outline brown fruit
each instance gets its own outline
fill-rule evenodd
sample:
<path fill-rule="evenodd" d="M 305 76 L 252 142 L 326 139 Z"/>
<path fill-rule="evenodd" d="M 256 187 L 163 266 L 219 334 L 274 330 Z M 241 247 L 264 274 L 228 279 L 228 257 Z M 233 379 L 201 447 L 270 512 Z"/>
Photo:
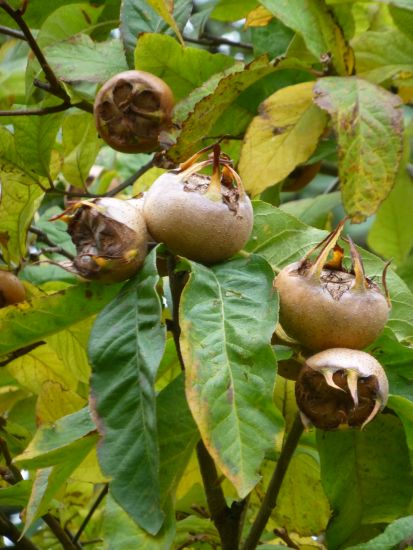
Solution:
<path fill-rule="evenodd" d="M 286 333 L 310 350 L 320 350 L 338 347 L 360 349 L 372 343 L 383 329 L 387 321 L 390 309 L 389 299 L 381 291 L 379 287 L 364 275 L 364 269 L 361 257 L 349 237 L 352 265 L 349 271 L 342 266 L 343 249 L 336 244 L 343 227 L 342 222 L 325 240 L 312 250 L 300 261 L 289 265 L 282 270 L 276 278 L 274 284 L 280 294 L 280 322 Z M 310 260 L 310 256 L 318 246 L 322 246 L 322 250 L 314 262 Z M 331 262 L 326 261 L 333 248 L 334 252 Z M 384 270 L 383 275 L 383 285 L 386 290 Z"/>
<path fill-rule="evenodd" d="M 342 427 L 363 427 L 371 421 L 384 407 L 388 398 L 388 382 L 385 372 L 375 358 L 365 352 L 343 348 L 333 348 L 316 354 L 306 360 L 305 364 L 300 373 L 295 389 L 297 404 L 301 412 L 304 424 L 312 423 L 316 427 L 326 430 L 336 429 Z"/>
<path fill-rule="evenodd" d="M 24 287 L 20 280 L 12 273 L 4 270 L 0 270 L 0 308 L 1 308 L 24 301 L 26 298 L 26 292 Z"/>
<path fill-rule="evenodd" d="M 148 236 L 146 226 L 142 212 L 141 202 L 135 199 L 123 200 L 112 198 L 99 198 L 74 204 L 59 217 L 68 222 L 68 231 L 76 247 L 77 254 L 73 262 L 69 264 L 65 262 L 62 266 L 86 279 L 97 280 L 106 283 L 118 282 L 129 278 L 135 274 L 143 263 L 147 252 L 147 240 Z"/>
<path fill-rule="evenodd" d="M 96 96 L 94 104 L 94 114 L 96 126 L 102 139 L 115 150 L 128 153 L 150 152 L 159 148 L 159 134 L 170 126 L 174 100 L 172 92 L 168 85 L 161 79 L 147 72 L 131 70 L 119 73 L 104 83 Z"/>
<path fill-rule="evenodd" d="M 146 194 L 144 206 L 144 213 L 150 234 L 158 241 L 166 244 L 171 251 L 186 258 L 207 264 L 211 264 L 225 260 L 241 250 L 247 241 L 252 228 L 253 214 L 251 203 L 245 192 L 238 174 L 232 169 L 226 157 L 220 157 L 219 147 L 214 149 L 214 159 L 194 164 L 191 160 L 184 164 L 180 170 L 168 172 L 159 177 Z M 197 173 L 203 168 L 213 163 L 214 167 L 212 176 Z M 222 163 L 222 174 L 220 169 Z"/>

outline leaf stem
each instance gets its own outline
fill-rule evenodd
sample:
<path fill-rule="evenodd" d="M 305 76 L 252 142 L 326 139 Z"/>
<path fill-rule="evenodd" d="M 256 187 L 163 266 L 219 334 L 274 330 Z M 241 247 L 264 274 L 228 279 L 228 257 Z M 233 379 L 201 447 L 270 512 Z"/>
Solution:
<path fill-rule="evenodd" d="M 253 51 L 253 47 L 251 44 L 240 42 L 230 40 L 223 37 L 219 37 L 204 33 L 200 39 L 193 38 L 186 36 L 183 37 L 186 42 L 193 43 L 201 45 L 210 46 L 214 46 L 227 45 L 235 48 Z"/>
<path fill-rule="evenodd" d="M 58 105 L 46 107 L 38 109 L 32 109 L 10 110 L 0 110 L 0 116 L 44 116 L 49 114 L 61 112 L 67 110 L 72 107 L 76 107 L 76 104 L 72 104 L 69 102 L 64 102 Z"/>
<path fill-rule="evenodd" d="M 276 504 L 280 489 L 290 462 L 303 431 L 303 425 L 298 413 L 285 441 L 278 460 L 267 490 L 254 522 L 241 550 L 253 550 L 257 547 L 261 535 L 267 523 Z"/>
<path fill-rule="evenodd" d="M 77 542 L 93 515 L 96 510 L 103 499 L 107 495 L 109 488 L 109 484 L 105 484 L 105 485 L 99 494 L 96 500 L 90 509 L 87 515 L 83 521 L 73 539 L 74 542 Z"/>
<path fill-rule="evenodd" d="M 25 37 L 24 33 L 18 30 L 1 25 L 0 26 L 0 34 L 1 34 L 13 37 L 21 40 L 26 41 L 26 37 Z"/>

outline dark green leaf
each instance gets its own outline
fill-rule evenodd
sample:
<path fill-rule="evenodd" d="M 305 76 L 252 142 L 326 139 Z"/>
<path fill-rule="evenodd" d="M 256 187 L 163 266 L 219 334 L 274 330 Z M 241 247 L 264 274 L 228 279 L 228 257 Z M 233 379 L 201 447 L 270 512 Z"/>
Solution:
<path fill-rule="evenodd" d="M 396 520 L 386 528 L 382 534 L 368 542 L 349 547 L 346 550 L 392 550 L 397 545 L 404 542 L 406 540 L 411 538 L 413 531 L 413 516 L 408 516 Z"/>
<path fill-rule="evenodd" d="M 272 288 L 273 273 L 265 260 L 257 256 L 252 256 L 247 259 L 237 259 L 209 268 L 191 262 L 191 276 L 182 294 L 180 314 L 182 352 L 186 368 L 186 389 L 188 402 L 205 444 L 222 471 L 233 483 L 241 497 L 246 496 L 259 479 L 257 472 L 266 450 L 273 447 L 276 434 L 282 423 L 272 402 L 272 396 L 276 367 L 276 361 L 269 342 L 277 320 L 277 301 Z M 255 324 L 251 330 L 251 319 Z"/>
<path fill-rule="evenodd" d="M 396 417 L 389 415 L 380 415 L 362 431 L 351 430 L 347 431 L 319 432 L 317 437 L 321 463 L 321 476 L 323 485 L 335 513 L 327 530 L 328 549 L 336 550 L 362 525 L 377 523 L 388 523 L 406 514 L 411 497 L 410 461 L 402 425 Z"/>
<path fill-rule="evenodd" d="M 140 526 L 153 535 L 159 532 L 164 518 L 160 505 L 159 472 L 159 457 L 156 420 L 154 382 L 165 344 L 165 330 L 161 322 L 161 305 L 156 289 L 159 278 L 156 268 L 156 249 L 147 258 L 145 264 L 136 277 L 127 283 L 117 297 L 101 312 L 93 328 L 89 344 L 89 354 L 92 364 L 92 378 L 91 385 L 95 407 L 103 440 L 99 448 L 99 459 L 103 472 L 112 478 L 111 489 L 113 497 Z"/>

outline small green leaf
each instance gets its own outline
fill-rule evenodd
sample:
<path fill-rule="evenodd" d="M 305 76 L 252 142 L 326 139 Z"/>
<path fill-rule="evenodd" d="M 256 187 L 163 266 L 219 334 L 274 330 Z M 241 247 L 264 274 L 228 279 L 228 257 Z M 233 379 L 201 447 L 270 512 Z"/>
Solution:
<path fill-rule="evenodd" d="M 103 83 L 115 74 L 127 70 L 125 55 L 123 51 L 121 41 L 117 39 L 113 39 L 103 42 L 94 42 L 87 34 L 80 33 L 69 40 L 50 45 L 44 49 L 48 61 L 59 78 L 69 84 L 78 81 L 84 81 L 94 83 Z"/>
<path fill-rule="evenodd" d="M 89 317 L 100 311 L 116 294 L 119 290 L 119 285 L 104 285 L 97 283 L 81 283 L 52 294 L 35 297 L 29 302 L 25 302 L 19 305 L 0 309 L 0 331 L 2 338 L 0 345 L 0 356 L 37 342 L 48 336 L 55 334 L 73 324 Z"/>
<path fill-rule="evenodd" d="M 328 549 L 335 550 L 343 545 L 353 532 L 363 525 L 378 523 L 388 523 L 407 513 L 411 495 L 410 462 L 403 429 L 399 419 L 390 415 L 380 415 L 362 431 L 351 430 L 347 431 L 318 432 L 317 438 L 320 455 L 322 483 L 332 506 L 334 513 L 327 530 Z"/>
<path fill-rule="evenodd" d="M 183 47 L 174 39 L 166 35 L 156 34 L 145 34 L 140 37 L 135 50 L 135 68 L 149 72 L 161 78 L 172 88 L 176 101 L 185 98 L 196 87 L 200 86 L 214 74 L 223 71 L 234 64 L 234 60 L 222 54 L 212 54 L 204 50 L 188 47 Z"/>
<path fill-rule="evenodd" d="M 25 507 L 29 499 L 32 485 L 32 480 L 22 480 L 12 486 L 0 488 L 0 506 L 3 507 L 14 506 Z"/>
<path fill-rule="evenodd" d="M 413 188 L 411 179 L 404 167 L 398 174 L 395 185 L 389 195 L 380 206 L 368 235 L 368 243 L 372 250 L 386 259 L 392 259 L 397 267 L 401 265 L 410 252 L 413 246 L 413 224 L 411 224 L 411 219 L 413 200 Z"/>
<path fill-rule="evenodd" d="M 191 276 L 182 294 L 180 311 L 181 345 L 186 371 L 186 390 L 188 402 L 206 447 L 223 472 L 235 486 L 240 497 L 245 497 L 259 480 L 258 470 L 266 451 L 274 446 L 276 434 L 282 423 L 272 402 L 272 397 L 276 368 L 276 361 L 269 343 L 277 320 L 277 299 L 272 288 L 273 272 L 265 261 L 258 256 L 252 256 L 247 259 L 235 259 L 210 268 L 191 262 Z M 250 320 L 254 318 L 254 330 L 250 328 Z"/>
<path fill-rule="evenodd" d="M 326 54 L 331 55 L 333 64 L 339 75 L 351 74 L 354 63 L 352 50 L 345 41 L 342 31 L 328 10 L 323 0 L 312 0 L 304 5 L 302 0 L 260 0 L 261 4 L 286 25 L 294 30 L 302 36 L 309 51 L 321 60 Z"/>
<path fill-rule="evenodd" d="M 246 189 L 253 195 L 257 195 L 270 186 L 283 180 L 297 165 L 306 161 L 315 150 L 326 125 L 326 116 L 312 101 L 313 82 L 306 82 L 284 88 L 276 92 L 261 104 L 259 116 L 254 118 L 247 131 L 241 153 L 239 171 Z"/>
<path fill-rule="evenodd" d="M 103 439 L 98 451 L 99 460 L 104 474 L 112 478 L 111 487 L 112 495 L 128 514 L 144 529 L 154 535 L 161 529 L 164 518 L 160 502 L 159 475 L 159 456 L 156 421 L 154 384 L 157 370 L 163 354 L 165 343 L 165 329 L 161 322 L 161 305 L 156 288 L 159 278 L 156 268 L 156 248 L 146 259 L 144 266 L 135 277 L 125 285 L 118 296 L 101 313 L 94 324 L 89 345 L 89 354 L 92 365 L 91 387 L 95 409 Z"/>
<path fill-rule="evenodd" d="M 382 201 L 387 197 L 393 186 L 401 157 L 403 118 L 400 99 L 385 90 L 359 78 L 349 78 L 329 77 L 318 80 L 314 87 L 314 96 L 316 104 L 330 114 L 337 137 L 339 156 L 339 172 L 344 206 L 346 211 L 355 222 L 360 222 L 375 212 Z"/>
<path fill-rule="evenodd" d="M 174 19 L 172 12 L 173 12 L 174 0 L 147 0 L 147 2 L 162 18 L 174 31 L 182 45 L 185 46 L 180 30 L 177 24 Z"/>
<path fill-rule="evenodd" d="M 52 150 L 55 143 L 56 135 L 61 124 L 63 115 L 59 113 L 43 116 L 15 117 L 14 124 L 16 149 L 17 153 L 31 169 L 31 171 L 41 176 L 50 177 L 50 165 Z"/>
<path fill-rule="evenodd" d="M 166 23 L 162 17 L 152 8 L 150 3 L 145 0 L 123 0 L 121 7 L 121 32 L 127 59 L 130 65 L 133 66 L 134 51 L 139 37 L 139 42 L 142 38 L 142 33 L 150 33 L 159 36 L 172 33 L 168 27 L 169 23 Z M 176 0 L 173 4 L 173 10 L 172 15 L 177 25 L 178 29 L 182 31 L 188 20 L 192 11 L 193 3 L 189 0 Z M 170 0 L 166 2 L 171 4 Z"/>
<path fill-rule="evenodd" d="M 404 72 L 413 73 L 413 42 L 398 30 L 394 29 L 378 31 L 368 31 L 355 38 L 353 42 L 357 66 L 357 72 L 359 76 L 377 84 L 395 77 Z"/>
<path fill-rule="evenodd" d="M 141 550 L 170 550 L 175 533 L 175 520 L 173 507 L 170 501 L 165 509 L 165 521 L 159 533 L 155 537 L 149 534 L 138 526 L 117 502 L 109 492 L 104 513 L 104 533 L 105 547 L 108 550 L 130 550 L 134 548 Z"/>
<path fill-rule="evenodd" d="M 83 452 L 84 448 L 90 446 L 89 450 L 97 440 L 96 427 L 91 418 L 89 410 L 87 407 L 70 415 L 64 417 L 58 420 L 51 426 L 43 426 L 38 429 L 34 437 L 27 448 L 19 455 L 14 458 L 14 461 L 18 466 L 33 469 L 34 468 L 43 468 L 66 462 L 71 453 Z M 84 440 L 88 440 L 87 444 Z"/>
<path fill-rule="evenodd" d="M 93 117 L 92 115 L 82 112 L 74 112 L 65 117 L 62 128 L 64 161 L 62 171 L 63 175 L 70 184 L 80 188 L 85 188 L 90 169 L 94 163 L 101 144 L 101 140 L 99 140 Z"/>

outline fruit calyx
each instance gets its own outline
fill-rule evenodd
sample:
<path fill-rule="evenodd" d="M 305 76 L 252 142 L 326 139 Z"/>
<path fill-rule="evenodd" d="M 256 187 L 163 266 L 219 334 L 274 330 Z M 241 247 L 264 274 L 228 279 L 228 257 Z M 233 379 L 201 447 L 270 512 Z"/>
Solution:
<path fill-rule="evenodd" d="M 51 220 L 60 219 L 68 223 L 68 231 L 76 247 L 77 254 L 73 262 L 63 262 L 59 264 L 67 270 L 85 279 L 98 280 L 108 283 L 117 282 L 127 279 L 137 272 L 146 257 L 147 247 L 147 232 L 141 207 L 136 199 L 122 200 L 113 198 L 103 197 L 96 199 L 81 201 L 73 204 L 62 213 Z"/>
<path fill-rule="evenodd" d="M 116 75 L 103 84 L 95 99 L 94 106 L 95 123 L 100 135 L 106 143 L 116 150 L 127 153 L 148 152 L 153 151 L 159 148 L 159 137 L 161 132 L 168 129 L 171 123 L 174 100 L 173 93 L 167 84 L 156 76 L 144 71 L 130 70 Z"/>
<path fill-rule="evenodd" d="M 375 358 L 365 352 L 343 348 L 333 348 L 316 354 L 306 360 L 298 378 L 295 389 L 297 403 L 305 425 L 313 425 L 324 430 L 331 430 L 346 427 L 358 427 L 362 429 L 385 407 L 388 397 L 388 381 L 384 370 Z"/>
<path fill-rule="evenodd" d="M 307 348 L 315 351 L 337 347 L 361 349 L 372 343 L 386 324 L 390 308 L 390 302 L 386 282 L 387 264 L 384 268 L 382 278 L 384 295 L 378 285 L 366 276 L 361 257 L 350 236 L 347 240 L 351 257 L 351 266 L 348 270 L 343 264 L 344 250 L 337 242 L 341 235 L 345 221 L 344 219 L 326 238 L 314 247 L 299 261 L 284 267 L 273 282 L 280 295 L 280 322 L 287 335 L 293 338 Z M 313 254 L 320 249 L 314 261 Z"/>

